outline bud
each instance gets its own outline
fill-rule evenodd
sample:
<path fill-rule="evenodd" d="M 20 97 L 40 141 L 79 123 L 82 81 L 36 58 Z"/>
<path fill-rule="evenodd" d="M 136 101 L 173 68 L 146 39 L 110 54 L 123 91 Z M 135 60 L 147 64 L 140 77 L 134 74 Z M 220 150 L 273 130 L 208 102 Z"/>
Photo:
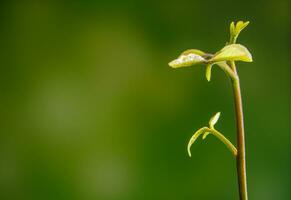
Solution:
<path fill-rule="evenodd" d="M 210 118 L 209 123 L 210 128 L 214 128 L 214 126 L 217 122 L 218 121 L 220 116 L 220 112 L 216 113 L 213 117 Z"/>

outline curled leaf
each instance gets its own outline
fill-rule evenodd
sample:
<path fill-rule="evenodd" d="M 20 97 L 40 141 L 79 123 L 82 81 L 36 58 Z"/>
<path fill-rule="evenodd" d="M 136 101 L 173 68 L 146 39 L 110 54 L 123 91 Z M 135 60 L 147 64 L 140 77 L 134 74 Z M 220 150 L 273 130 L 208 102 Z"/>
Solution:
<path fill-rule="evenodd" d="M 214 116 L 210 118 L 209 123 L 210 128 L 214 129 L 214 125 L 216 124 L 219 119 L 221 113 L 219 112 L 217 112 Z"/>
<path fill-rule="evenodd" d="M 230 61 L 237 61 L 252 62 L 252 56 L 246 47 L 242 45 L 238 44 L 230 44 L 232 45 L 228 45 L 223 48 L 214 55 L 212 59 L 210 59 L 211 62 Z"/>
<path fill-rule="evenodd" d="M 192 144 L 196 141 L 199 136 L 205 133 L 206 130 L 207 132 L 208 128 L 206 127 L 204 127 L 196 131 L 190 139 L 187 146 L 187 149 L 189 157 L 191 157 L 191 148 Z"/>
<path fill-rule="evenodd" d="M 169 63 L 169 66 L 173 68 L 188 67 L 193 65 L 205 63 L 207 61 L 203 56 L 205 53 L 199 50 L 193 49 L 189 49 L 191 50 L 184 51 L 178 58 L 174 60 Z"/>

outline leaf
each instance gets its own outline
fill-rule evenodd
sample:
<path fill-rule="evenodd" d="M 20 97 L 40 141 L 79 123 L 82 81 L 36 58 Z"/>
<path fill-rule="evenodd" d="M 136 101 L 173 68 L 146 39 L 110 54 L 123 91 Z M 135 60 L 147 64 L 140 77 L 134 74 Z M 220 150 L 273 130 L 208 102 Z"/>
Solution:
<path fill-rule="evenodd" d="M 247 21 L 245 22 L 241 21 L 238 21 L 235 27 L 235 33 L 238 35 L 246 26 L 247 28 L 247 25 L 251 22 Z"/>
<path fill-rule="evenodd" d="M 220 114 L 222 113 L 218 112 L 214 115 L 214 116 L 210 118 L 209 123 L 210 128 L 214 129 L 214 125 L 216 124 L 220 117 Z"/>
<path fill-rule="evenodd" d="M 235 26 L 234 22 L 231 22 L 230 26 L 230 30 L 231 36 L 235 31 Z"/>
<path fill-rule="evenodd" d="M 199 50 L 194 49 L 190 49 L 182 53 L 178 58 L 174 60 L 169 63 L 169 66 L 173 68 L 188 67 L 193 65 L 205 63 L 207 60 L 201 56 L 205 54 L 205 53 Z"/>
<path fill-rule="evenodd" d="M 211 74 L 212 64 L 210 64 L 206 66 L 206 77 L 207 81 L 210 81 L 211 77 Z"/>
<path fill-rule="evenodd" d="M 196 131 L 190 139 L 187 146 L 187 149 L 189 157 L 191 157 L 191 148 L 192 144 L 196 141 L 198 137 L 206 131 L 209 129 L 206 127 L 204 127 Z"/>
<path fill-rule="evenodd" d="M 247 27 L 247 25 L 251 22 L 247 21 L 245 22 L 241 21 L 239 21 L 235 24 L 233 21 L 230 25 L 230 32 L 232 36 L 238 36 L 241 31 L 246 27 Z"/>
<path fill-rule="evenodd" d="M 233 21 L 230 25 L 230 41 L 231 43 L 235 43 L 237 39 L 237 38 L 240 33 L 249 23 L 249 21 L 245 22 L 241 21 L 238 21 L 236 24 L 236 26 L 234 22 Z"/>
<path fill-rule="evenodd" d="M 242 45 L 238 44 L 232 44 L 226 46 L 215 54 L 211 60 L 210 58 L 210 62 L 231 61 L 237 61 L 252 62 L 252 56 L 246 47 Z"/>

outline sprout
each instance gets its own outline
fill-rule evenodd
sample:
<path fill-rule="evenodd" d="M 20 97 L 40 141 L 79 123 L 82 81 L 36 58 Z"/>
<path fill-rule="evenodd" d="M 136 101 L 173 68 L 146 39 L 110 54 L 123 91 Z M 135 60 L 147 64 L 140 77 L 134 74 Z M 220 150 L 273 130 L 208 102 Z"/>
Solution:
<path fill-rule="evenodd" d="M 237 38 L 240 33 L 249 23 L 249 21 L 245 22 L 241 21 L 238 21 L 236 24 L 236 26 L 234 22 L 233 21 L 230 25 L 230 43 L 235 43 L 237 39 Z"/>
<path fill-rule="evenodd" d="M 209 134 L 211 134 L 215 136 L 226 145 L 226 146 L 232 153 L 235 157 L 237 154 L 237 150 L 235 146 L 221 133 L 214 128 L 214 126 L 217 122 L 220 116 L 220 112 L 219 112 L 214 115 L 214 116 L 210 118 L 209 123 L 209 127 L 203 127 L 197 130 L 190 139 L 187 146 L 187 149 L 189 157 L 191 157 L 191 147 L 193 143 L 197 140 L 200 135 L 204 135 L 202 137 L 203 141 Z"/>
<path fill-rule="evenodd" d="M 220 117 L 220 114 L 222 113 L 219 112 L 214 115 L 214 116 L 210 118 L 209 122 L 209 126 L 213 129 L 214 129 L 214 125 L 216 124 Z"/>
<path fill-rule="evenodd" d="M 202 51 L 196 49 L 192 49 L 185 51 L 176 59 L 168 64 L 173 68 L 187 67 L 199 64 L 204 65 L 206 69 L 205 75 L 207 80 L 210 81 L 212 69 L 213 65 L 218 65 L 231 79 L 234 95 L 237 126 L 237 141 L 239 152 L 236 148 L 225 136 L 214 128 L 215 125 L 218 121 L 220 116 L 220 112 L 216 113 L 209 121 L 209 127 L 203 127 L 197 130 L 190 139 L 187 146 L 188 155 L 191 157 L 191 147 L 201 134 L 203 140 L 210 134 L 215 136 L 226 145 L 235 157 L 237 162 L 237 171 L 239 186 L 239 200 L 248 200 L 247 190 L 245 149 L 245 139 L 243 114 L 241 94 L 240 83 L 238 73 L 236 68 L 235 61 L 251 62 L 253 61 L 252 56 L 248 49 L 244 46 L 240 44 L 236 44 L 236 41 L 240 32 L 249 24 L 248 20 L 247 22 L 240 21 L 235 24 L 233 21 L 230 25 L 230 38 L 228 43 L 220 50 L 214 54 L 205 53 Z"/>

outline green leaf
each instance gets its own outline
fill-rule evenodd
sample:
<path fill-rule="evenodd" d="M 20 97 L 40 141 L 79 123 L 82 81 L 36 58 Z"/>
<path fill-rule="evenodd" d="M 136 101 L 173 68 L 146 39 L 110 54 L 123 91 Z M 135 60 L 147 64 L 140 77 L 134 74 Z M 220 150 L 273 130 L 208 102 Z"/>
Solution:
<path fill-rule="evenodd" d="M 247 48 L 242 45 L 238 44 L 232 44 L 226 46 L 215 54 L 211 60 L 210 58 L 210 62 L 230 61 L 237 61 L 252 62 L 252 56 L 248 50 Z"/>
<path fill-rule="evenodd" d="M 245 22 L 241 21 L 238 21 L 235 27 L 235 34 L 238 35 L 246 26 L 247 28 L 247 26 L 249 23 L 249 21 Z"/>
<path fill-rule="evenodd" d="M 191 148 L 192 144 L 196 141 L 199 136 L 205 133 L 205 131 L 209 130 L 208 129 L 207 127 L 203 127 L 196 131 L 190 139 L 187 146 L 187 149 L 189 157 L 191 157 Z"/>
<path fill-rule="evenodd" d="M 220 114 L 222 113 L 218 112 L 214 115 L 214 116 L 210 118 L 209 123 L 210 128 L 214 129 L 214 125 L 216 124 L 220 117 Z"/>
<path fill-rule="evenodd" d="M 236 26 L 234 22 L 233 21 L 230 25 L 230 43 L 236 43 L 237 38 L 240 33 L 249 23 L 249 21 L 245 22 L 241 21 L 238 21 L 236 24 Z"/>
<path fill-rule="evenodd" d="M 230 27 L 230 32 L 232 36 L 235 31 L 235 26 L 234 22 L 231 22 Z"/>
<path fill-rule="evenodd" d="M 207 60 L 206 59 L 202 57 L 205 53 L 199 50 L 193 49 L 189 49 L 191 50 L 184 51 L 178 58 L 174 60 L 169 63 L 169 66 L 173 68 L 187 67 L 198 64 L 206 63 Z"/>
<path fill-rule="evenodd" d="M 211 74 L 212 64 L 210 64 L 206 66 L 206 77 L 207 81 L 210 81 L 211 79 Z"/>

